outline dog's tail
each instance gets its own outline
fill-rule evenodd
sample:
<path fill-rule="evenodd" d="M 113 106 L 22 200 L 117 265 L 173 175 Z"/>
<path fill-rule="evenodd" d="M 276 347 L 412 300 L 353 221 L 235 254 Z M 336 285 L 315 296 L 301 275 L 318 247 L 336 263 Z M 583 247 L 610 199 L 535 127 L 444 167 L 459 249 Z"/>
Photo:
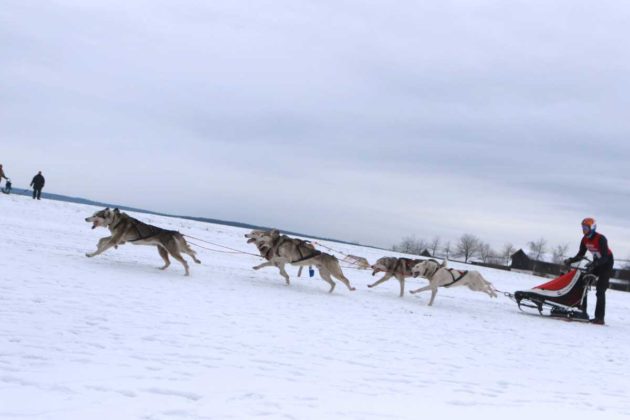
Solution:
<path fill-rule="evenodd" d="M 201 262 L 196 256 L 196 252 L 191 248 L 184 237 L 180 232 L 176 232 L 175 236 L 178 246 L 180 249 L 180 251 L 188 255 L 192 258 L 195 263 L 200 264 Z"/>
<path fill-rule="evenodd" d="M 329 271 L 332 276 L 340 281 L 351 291 L 357 290 L 351 284 L 348 278 L 346 278 L 342 270 L 338 259 L 336 256 L 324 253 L 322 253 L 322 259 L 324 263 L 325 268 Z"/>

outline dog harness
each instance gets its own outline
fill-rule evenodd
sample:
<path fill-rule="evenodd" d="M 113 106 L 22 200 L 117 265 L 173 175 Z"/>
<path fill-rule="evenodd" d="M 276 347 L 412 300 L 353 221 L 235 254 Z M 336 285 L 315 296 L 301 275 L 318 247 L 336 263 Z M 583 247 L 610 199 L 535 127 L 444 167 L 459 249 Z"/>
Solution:
<path fill-rule="evenodd" d="M 422 260 L 416 260 L 405 258 L 398 258 L 392 269 L 391 273 L 395 274 L 398 273 L 399 266 L 401 266 L 400 274 L 406 276 L 410 274 L 413 267 Z M 391 271 L 385 271 L 389 273 Z"/>
<path fill-rule="evenodd" d="M 312 254 L 305 256 L 297 260 L 291 262 L 292 264 L 295 263 L 304 261 L 314 257 L 322 254 L 322 252 L 317 250 L 315 250 Z M 301 254 L 299 255 L 303 255 L 301 251 L 298 246 L 298 252 Z"/>
<path fill-rule="evenodd" d="M 406 264 L 403 260 L 399 258 L 394 265 L 392 272 L 392 273 L 396 274 L 399 265 L 402 265 L 402 269 L 401 274 L 403 274 L 404 275 L 406 271 Z"/>
<path fill-rule="evenodd" d="M 135 228 L 136 232 L 139 237 L 135 239 L 131 239 L 126 241 L 132 243 L 138 241 L 144 240 L 158 235 L 162 231 L 166 230 L 157 227 L 149 225 L 138 220 L 134 218 L 127 216 L 127 220 L 138 222 L 131 227 Z M 125 218 L 121 216 L 121 220 L 111 229 L 114 230 L 123 222 Z M 144 232 L 139 228 L 144 227 Z"/>
<path fill-rule="evenodd" d="M 452 282 L 444 285 L 443 287 L 449 287 L 459 281 L 468 274 L 468 271 L 462 271 L 456 270 L 457 271 L 461 274 L 457 278 L 453 272 L 454 270 L 452 269 L 446 269 L 449 273 L 452 276 L 453 280 Z"/>
<path fill-rule="evenodd" d="M 435 260 L 431 259 L 429 260 L 427 260 L 427 262 L 431 262 L 435 264 L 435 270 L 431 273 L 426 275 L 427 278 L 432 279 L 432 277 L 438 272 L 441 267 L 439 263 Z"/>
<path fill-rule="evenodd" d="M 273 251 L 273 247 L 269 247 L 267 251 L 265 252 L 264 257 L 265 259 L 269 260 L 271 259 L 271 255 L 270 255 Z"/>
<path fill-rule="evenodd" d="M 300 244 L 296 245 L 297 250 L 300 255 L 300 258 L 289 263 L 292 264 L 304 261 L 316 256 L 317 256 L 323 253 L 321 251 L 315 250 L 309 255 L 305 256 L 299 246 L 307 241 L 300 241 Z M 276 251 L 276 255 L 280 258 L 279 251 L 281 245 L 288 240 L 288 237 L 280 237 L 275 245 Z M 267 255 L 270 253 L 268 251 Z M 267 256 L 265 258 L 269 259 Z"/>

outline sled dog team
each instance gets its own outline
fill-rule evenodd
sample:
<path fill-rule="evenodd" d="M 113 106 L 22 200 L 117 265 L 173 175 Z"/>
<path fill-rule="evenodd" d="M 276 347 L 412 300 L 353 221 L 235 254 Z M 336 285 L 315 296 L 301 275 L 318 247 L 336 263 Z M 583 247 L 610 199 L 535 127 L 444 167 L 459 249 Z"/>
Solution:
<path fill-rule="evenodd" d="M 96 212 L 84 220 L 93 224 L 92 229 L 103 227 L 110 231 L 110 235 L 98 240 L 96 252 L 86 253 L 86 257 L 94 257 L 113 247 L 115 248 L 128 242 L 137 245 L 145 245 L 156 246 L 164 264 L 160 269 L 165 270 L 170 264 L 169 255 L 184 265 L 185 275 L 189 276 L 189 265 L 181 254 L 188 254 L 195 263 L 201 263 L 180 232 L 164 229 L 144 223 L 117 209 L 107 208 Z M 333 255 L 317 250 L 310 242 L 280 234 L 277 229 L 267 231 L 255 230 L 245 235 L 247 242 L 255 245 L 265 262 L 253 267 L 254 270 L 272 266 L 278 268 L 287 285 L 291 282 L 285 268 L 287 264 L 299 267 L 298 278 L 304 266 L 314 266 L 323 280 L 330 285 L 329 293 L 335 289 L 336 284 L 333 278 L 341 282 L 351 291 L 355 290 L 343 273 L 338 259 Z M 372 288 L 392 278 L 398 279 L 400 286 L 400 296 L 404 296 L 404 282 L 407 277 L 423 277 L 429 281 L 429 285 L 409 292 L 413 294 L 431 290 L 430 307 L 433 303 L 439 287 L 467 286 L 470 290 L 483 292 L 492 297 L 497 297 L 493 285 L 482 277 L 478 271 L 464 271 L 447 268 L 446 261 L 440 263 L 434 260 L 387 257 L 380 258 L 371 267 L 365 258 L 347 255 L 347 260 L 362 268 L 372 268 L 372 277 L 381 272 L 386 273 L 383 277 L 367 287 Z"/>

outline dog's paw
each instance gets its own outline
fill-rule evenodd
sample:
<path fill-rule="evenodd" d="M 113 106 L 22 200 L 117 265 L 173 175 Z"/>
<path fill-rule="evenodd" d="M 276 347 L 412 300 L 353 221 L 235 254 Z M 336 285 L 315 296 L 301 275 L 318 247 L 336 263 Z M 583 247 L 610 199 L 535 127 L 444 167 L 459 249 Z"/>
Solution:
<path fill-rule="evenodd" d="M 94 256 L 92 255 L 94 254 L 87 253 L 84 255 L 89 258 Z"/>

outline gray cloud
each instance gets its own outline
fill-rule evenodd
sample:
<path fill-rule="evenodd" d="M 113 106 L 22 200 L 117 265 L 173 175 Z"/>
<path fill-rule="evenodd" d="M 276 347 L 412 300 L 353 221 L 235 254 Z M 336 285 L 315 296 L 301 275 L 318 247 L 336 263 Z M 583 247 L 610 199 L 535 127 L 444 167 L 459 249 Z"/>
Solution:
<path fill-rule="evenodd" d="M 14 181 L 26 185 L 36 169 L 48 174 L 50 190 L 171 212 L 246 221 L 387 246 L 408 234 L 454 238 L 471 231 L 498 247 L 509 240 L 520 246 L 543 235 L 553 243 L 578 243 L 580 219 L 595 214 L 619 257 L 630 256 L 627 215 L 629 180 L 625 170 L 630 153 L 630 123 L 625 114 L 630 104 L 630 60 L 626 52 L 630 7 L 608 1 L 512 2 L 476 1 L 447 3 L 402 1 L 393 5 L 380 1 L 142 2 L 83 2 L 67 0 L 43 4 L 7 0 L 0 11 L 0 102 L 1 159 Z"/>

